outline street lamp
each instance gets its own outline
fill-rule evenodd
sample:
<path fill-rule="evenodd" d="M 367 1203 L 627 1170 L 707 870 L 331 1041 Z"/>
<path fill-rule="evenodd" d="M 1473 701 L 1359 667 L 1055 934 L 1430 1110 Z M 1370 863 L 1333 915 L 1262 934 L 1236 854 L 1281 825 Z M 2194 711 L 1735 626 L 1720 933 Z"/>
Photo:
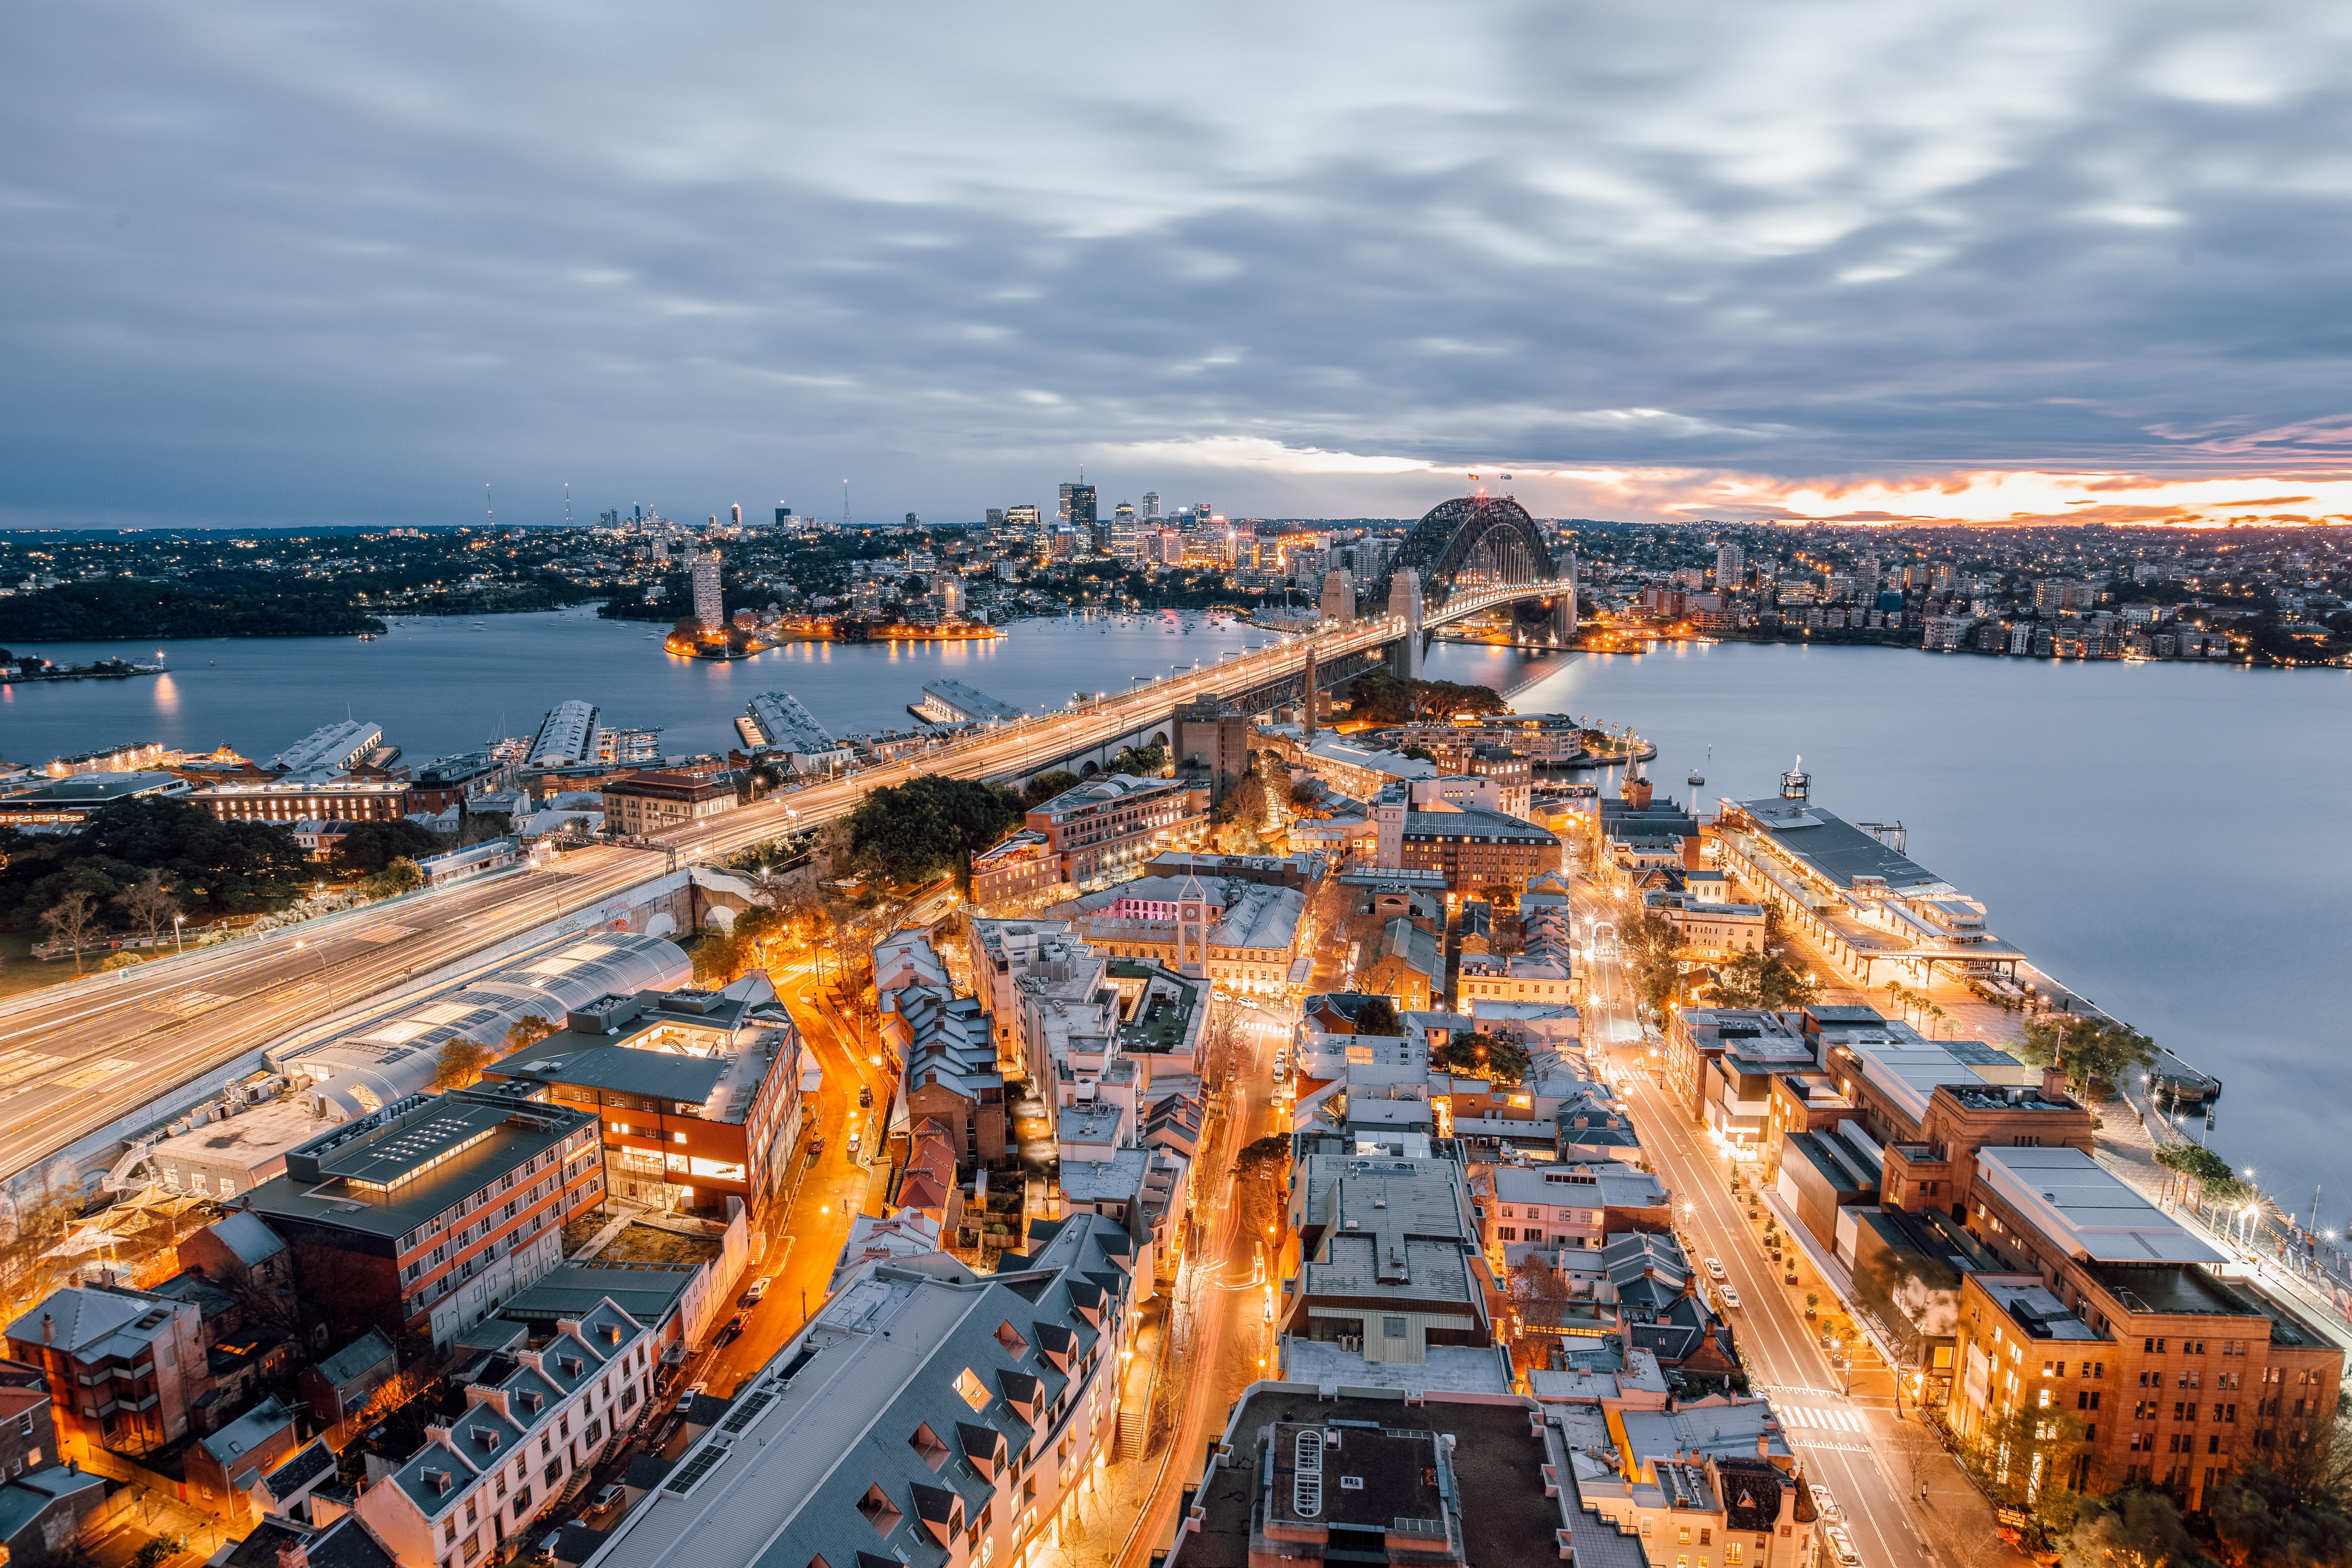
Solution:
<path fill-rule="evenodd" d="M 175 943 L 179 955 L 184 955 L 184 942 L 182 930 L 184 915 L 181 913 L 175 913 L 173 918 L 174 928 Z"/>

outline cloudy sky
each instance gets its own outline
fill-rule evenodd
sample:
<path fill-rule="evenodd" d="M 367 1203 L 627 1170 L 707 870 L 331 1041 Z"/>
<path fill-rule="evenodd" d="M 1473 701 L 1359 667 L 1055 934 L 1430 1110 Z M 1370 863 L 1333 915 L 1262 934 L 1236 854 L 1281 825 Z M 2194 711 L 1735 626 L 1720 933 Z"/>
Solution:
<path fill-rule="evenodd" d="M 695 518 L 733 503 L 837 514 L 845 477 L 857 516 L 958 519 L 1052 492 L 1083 463 L 1108 502 L 1146 491 L 1246 515 L 1411 514 L 1493 472 L 1539 512 L 1568 516 L 2234 517 L 2352 515 L 2352 8 L 2314 5 L 1969 4 L 1021 5 L 167 4 L 19 5 L 0 25 L 0 523 L 434 522 L 479 517 L 487 480 L 506 521 L 638 501 Z"/>

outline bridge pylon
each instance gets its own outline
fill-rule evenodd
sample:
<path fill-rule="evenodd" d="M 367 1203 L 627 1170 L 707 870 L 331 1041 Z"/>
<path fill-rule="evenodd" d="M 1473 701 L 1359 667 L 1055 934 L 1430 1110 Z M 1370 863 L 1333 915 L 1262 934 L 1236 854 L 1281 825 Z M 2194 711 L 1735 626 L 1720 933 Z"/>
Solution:
<path fill-rule="evenodd" d="M 1391 617 L 1402 623 L 1403 637 L 1391 646 L 1390 660 L 1393 673 L 1401 679 L 1417 680 L 1423 679 L 1424 639 L 1423 633 L 1423 607 L 1418 571 L 1410 566 L 1398 568 L 1391 576 L 1388 612 Z"/>

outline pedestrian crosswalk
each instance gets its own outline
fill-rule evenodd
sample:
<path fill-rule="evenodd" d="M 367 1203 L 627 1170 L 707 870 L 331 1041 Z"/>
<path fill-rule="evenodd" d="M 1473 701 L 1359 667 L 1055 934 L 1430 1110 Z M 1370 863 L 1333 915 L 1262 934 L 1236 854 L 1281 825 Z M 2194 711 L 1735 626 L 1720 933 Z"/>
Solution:
<path fill-rule="evenodd" d="M 1824 1408 L 1776 1402 L 1774 1408 L 1786 1423 L 1792 1427 L 1812 1427 L 1859 1433 L 1866 1432 L 1867 1428 L 1858 1414 L 1849 1409 Z"/>

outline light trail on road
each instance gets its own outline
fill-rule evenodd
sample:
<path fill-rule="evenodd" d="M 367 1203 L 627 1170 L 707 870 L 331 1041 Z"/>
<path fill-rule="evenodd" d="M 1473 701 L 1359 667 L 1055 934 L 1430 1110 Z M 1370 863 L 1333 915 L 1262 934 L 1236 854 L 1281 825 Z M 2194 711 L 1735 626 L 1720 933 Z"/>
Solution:
<path fill-rule="evenodd" d="M 1890 1565 L 1941 1561 L 1916 1521 L 1911 1486 L 1896 1483 L 1877 1447 L 1900 1433 L 1891 1392 L 1851 1396 L 1837 1392 L 1839 1378 L 1754 1240 L 1752 1225 L 1739 1214 L 1688 1117 L 1652 1079 L 1647 1038 L 1635 1013 L 1632 984 L 1616 961 L 1588 961 L 1583 1029 L 1596 1066 L 1605 1066 L 1634 1121 L 1643 1152 L 1669 1189 L 1685 1232 L 1721 1262 L 1744 1303 L 1732 1318 L 1739 1354 L 1755 1387 L 1799 1396 L 1773 1401 L 1808 1479 L 1824 1484 L 1845 1512 L 1845 1527 L 1866 1563 Z M 1578 877 L 1579 915 L 1605 913 L 1612 906 Z M 1930 1438 L 1920 1468 L 1951 1465 L 1944 1450 Z M 1814 1433 L 1842 1433 L 1863 1441 L 1813 1436 Z M 1856 1373 L 1858 1387 L 1878 1374 Z M 1704 1254 L 1687 1259 L 1696 1270 Z"/>

